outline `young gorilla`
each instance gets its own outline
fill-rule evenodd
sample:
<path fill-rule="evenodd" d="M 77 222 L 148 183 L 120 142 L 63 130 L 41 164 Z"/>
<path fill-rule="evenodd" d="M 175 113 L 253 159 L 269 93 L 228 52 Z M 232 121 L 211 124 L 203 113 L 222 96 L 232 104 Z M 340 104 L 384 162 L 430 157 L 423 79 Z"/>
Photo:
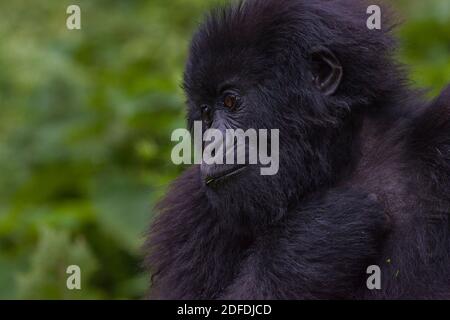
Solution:
<path fill-rule="evenodd" d="M 366 6 L 356 1 L 248 0 L 240 4 L 214 11 L 194 36 L 186 69 L 184 83 L 189 105 L 188 117 L 191 128 L 193 121 L 203 120 L 205 127 L 223 131 L 227 128 L 278 128 L 280 132 L 280 170 L 275 176 L 261 176 L 259 166 L 252 165 L 221 178 L 222 167 L 193 166 L 180 177 L 158 207 L 160 213 L 150 231 L 146 249 L 149 253 L 147 261 L 154 278 L 150 297 L 164 299 L 280 299 L 369 298 L 450 298 L 450 250 L 449 227 L 450 197 L 450 88 L 432 104 L 424 102 L 420 94 L 407 88 L 400 68 L 391 60 L 395 45 L 386 26 L 381 30 L 368 30 L 366 26 Z M 368 290 L 366 268 L 372 264 L 380 265 L 383 282 L 380 290 Z M 205 183 L 212 176 L 217 177 L 215 183 Z"/>

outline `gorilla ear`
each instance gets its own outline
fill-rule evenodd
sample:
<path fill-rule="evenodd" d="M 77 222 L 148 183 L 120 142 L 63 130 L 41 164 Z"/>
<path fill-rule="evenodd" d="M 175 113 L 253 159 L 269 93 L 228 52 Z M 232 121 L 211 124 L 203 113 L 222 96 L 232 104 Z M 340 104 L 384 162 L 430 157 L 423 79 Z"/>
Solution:
<path fill-rule="evenodd" d="M 343 74 L 343 69 L 339 61 L 333 53 L 328 49 L 324 47 L 317 47 L 313 49 L 311 56 L 313 78 L 313 82 L 317 89 L 325 95 L 329 96 L 334 94 L 338 88 L 341 82 Z"/>

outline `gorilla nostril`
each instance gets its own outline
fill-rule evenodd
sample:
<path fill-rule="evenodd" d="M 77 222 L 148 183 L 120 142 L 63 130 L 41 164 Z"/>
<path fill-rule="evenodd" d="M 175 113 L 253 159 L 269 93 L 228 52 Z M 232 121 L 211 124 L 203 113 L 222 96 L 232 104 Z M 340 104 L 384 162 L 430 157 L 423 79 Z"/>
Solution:
<path fill-rule="evenodd" d="M 211 112 L 211 108 L 207 105 L 205 104 L 200 107 L 201 109 L 202 120 L 206 125 L 210 126 L 212 122 Z"/>
<path fill-rule="evenodd" d="M 209 106 L 205 104 L 201 106 L 201 109 L 202 113 L 208 112 L 209 110 Z"/>

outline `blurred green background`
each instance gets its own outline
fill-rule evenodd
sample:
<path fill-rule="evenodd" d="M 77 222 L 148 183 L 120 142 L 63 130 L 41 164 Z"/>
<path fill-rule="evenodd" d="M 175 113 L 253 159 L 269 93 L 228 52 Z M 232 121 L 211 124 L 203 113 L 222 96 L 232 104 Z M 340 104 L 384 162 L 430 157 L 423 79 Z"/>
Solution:
<path fill-rule="evenodd" d="M 138 299 L 144 294 L 148 280 L 140 265 L 143 236 L 152 215 L 152 205 L 165 192 L 168 183 L 183 170 L 170 162 L 170 135 L 173 129 L 184 127 L 183 95 L 179 86 L 190 36 L 203 13 L 213 2 L 205 0 L 90 0 L 68 1 L 62 0 L 4 1 L 0 2 L 0 298 L 89 299 Z M 398 32 L 401 38 L 400 60 L 409 65 L 413 85 L 430 88 L 432 97 L 450 81 L 450 0 L 398 0 L 392 2 L 405 22 Z M 73 263 L 82 268 L 82 290 L 66 290 L 66 267 Z M 71 3 L 81 6 L 82 29 L 70 31 L 66 27 L 66 9 Z"/>

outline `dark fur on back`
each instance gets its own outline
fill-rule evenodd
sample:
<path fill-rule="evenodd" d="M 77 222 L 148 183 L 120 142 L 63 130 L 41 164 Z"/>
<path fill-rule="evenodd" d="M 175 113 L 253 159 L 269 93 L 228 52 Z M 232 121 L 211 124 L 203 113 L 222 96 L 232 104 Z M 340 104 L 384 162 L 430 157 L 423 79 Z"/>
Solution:
<path fill-rule="evenodd" d="M 351 0 L 248 0 L 213 11 L 194 35 L 186 68 L 184 84 L 188 102 L 188 127 L 199 117 L 197 106 L 204 101 L 213 101 L 220 85 L 227 81 L 239 84 L 250 101 L 240 123 L 241 128 L 280 128 L 280 171 L 276 176 L 263 178 L 251 171 L 239 183 L 225 184 L 219 192 L 212 192 L 201 180 L 198 165 L 188 169 L 174 184 L 157 208 L 158 216 L 152 225 L 146 245 L 147 263 L 153 277 L 152 297 L 164 299 L 228 299 L 399 298 L 450 298 L 450 250 L 449 227 L 450 199 L 450 88 L 431 104 L 406 86 L 402 69 L 394 61 L 395 42 L 390 33 L 392 26 L 384 21 L 382 30 L 369 31 L 366 27 L 366 2 Z M 343 65 L 344 77 L 336 94 L 324 97 L 311 85 L 311 50 L 319 46 L 329 48 Z M 382 268 L 382 290 L 369 291 L 366 287 L 366 266 L 376 264 Z"/>

